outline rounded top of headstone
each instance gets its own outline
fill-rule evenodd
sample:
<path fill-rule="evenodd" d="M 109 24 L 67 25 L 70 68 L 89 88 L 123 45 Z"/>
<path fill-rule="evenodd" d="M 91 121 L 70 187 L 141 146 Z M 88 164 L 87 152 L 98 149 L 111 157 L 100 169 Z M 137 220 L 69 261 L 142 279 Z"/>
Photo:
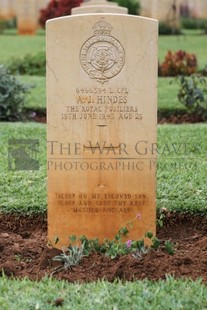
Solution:
<path fill-rule="evenodd" d="M 94 24 L 93 28 L 94 32 L 94 35 L 110 35 L 112 30 L 113 29 L 111 25 L 104 20 L 104 18 L 101 18 L 98 22 Z"/>

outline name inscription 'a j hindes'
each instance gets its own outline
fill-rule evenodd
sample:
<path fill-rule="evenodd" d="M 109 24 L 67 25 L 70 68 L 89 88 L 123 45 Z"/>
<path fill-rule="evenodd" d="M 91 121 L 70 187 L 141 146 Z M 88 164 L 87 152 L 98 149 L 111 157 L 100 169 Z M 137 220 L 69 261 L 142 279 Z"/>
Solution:
<path fill-rule="evenodd" d="M 98 82 L 103 83 L 107 82 L 121 72 L 124 65 L 125 59 L 125 53 L 124 49 L 119 41 L 111 35 L 112 28 L 110 24 L 105 21 L 102 17 L 93 27 L 94 35 L 85 42 L 82 47 L 80 53 L 80 62 L 83 69 L 91 79 L 94 79 Z"/>

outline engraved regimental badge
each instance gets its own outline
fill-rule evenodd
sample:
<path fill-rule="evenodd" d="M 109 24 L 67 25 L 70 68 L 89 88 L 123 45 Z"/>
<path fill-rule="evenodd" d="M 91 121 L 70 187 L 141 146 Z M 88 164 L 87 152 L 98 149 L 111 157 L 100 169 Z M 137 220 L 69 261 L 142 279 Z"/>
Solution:
<path fill-rule="evenodd" d="M 115 38 L 111 36 L 112 26 L 102 18 L 93 26 L 94 35 L 87 40 L 83 45 L 80 52 L 80 60 L 82 67 L 89 77 L 103 84 L 120 73 L 124 65 L 125 59 L 125 52 L 120 42 Z"/>

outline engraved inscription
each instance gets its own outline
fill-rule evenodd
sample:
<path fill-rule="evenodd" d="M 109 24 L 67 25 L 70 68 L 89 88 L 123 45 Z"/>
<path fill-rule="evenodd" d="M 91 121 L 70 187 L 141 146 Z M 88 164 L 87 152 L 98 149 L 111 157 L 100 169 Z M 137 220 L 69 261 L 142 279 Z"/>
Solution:
<path fill-rule="evenodd" d="M 147 194 L 143 193 L 138 193 L 134 194 L 128 193 L 90 193 L 92 194 L 84 193 L 55 193 L 55 197 L 58 207 L 68 207 L 71 213 L 89 213 L 98 214 L 113 213 L 111 214 L 118 213 L 130 213 L 135 209 L 137 213 L 141 208 L 145 207 L 148 202 L 148 198 Z"/>
<path fill-rule="evenodd" d="M 125 87 L 117 87 L 119 88 L 104 87 L 84 88 L 78 87 L 75 92 L 74 101 L 67 105 L 65 110 L 61 114 L 61 120 L 76 120 L 80 119 L 85 120 L 134 120 L 143 120 L 143 115 L 137 105 L 129 105 L 128 103 L 129 89 Z"/>
<path fill-rule="evenodd" d="M 84 70 L 88 75 L 92 79 L 94 79 L 98 82 L 102 83 L 108 82 L 112 78 L 119 74 L 122 69 L 124 65 L 125 59 L 125 53 L 124 49 L 121 44 L 117 39 L 110 35 L 112 30 L 112 26 L 103 19 L 105 18 L 101 18 L 93 27 L 94 32 L 94 36 L 88 39 L 83 45 L 80 52 L 80 62 Z"/>

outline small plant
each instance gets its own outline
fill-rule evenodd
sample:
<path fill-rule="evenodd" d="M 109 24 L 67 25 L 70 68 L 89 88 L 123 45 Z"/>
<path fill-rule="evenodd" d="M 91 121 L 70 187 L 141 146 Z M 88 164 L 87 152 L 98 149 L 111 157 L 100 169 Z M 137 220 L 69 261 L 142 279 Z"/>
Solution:
<path fill-rule="evenodd" d="M 171 241 L 167 240 L 164 245 L 166 247 L 164 247 L 168 254 L 173 255 L 174 255 L 175 251 L 175 243 L 174 245 Z"/>
<path fill-rule="evenodd" d="M 162 76 L 172 76 L 185 75 L 189 75 L 193 74 L 197 72 L 197 59 L 195 54 L 191 54 L 181 50 L 178 51 L 174 53 L 172 51 L 168 51 L 167 56 L 166 54 L 164 62 L 159 65 L 159 75 Z"/>
<path fill-rule="evenodd" d="M 56 268 L 55 269 L 53 273 L 63 270 L 65 270 L 69 269 L 74 266 L 78 265 L 81 260 L 85 255 L 84 254 L 84 244 L 83 242 L 79 248 L 77 245 L 75 246 L 70 245 L 65 251 L 63 248 L 62 252 L 64 252 L 60 255 L 54 257 L 53 260 L 56 261 L 63 263 L 63 265 L 61 265 Z"/>
<path fill-rule="evenodd" d="M 8 64 L 8 68 L 12 74 L 29 75 L 45 76 L 46 72 L 46 59 L 45 52 L 40 52 L 35 55 L 33 55 L 27 54 L 24 58 L 20 58 L 12 59 Z"/>
<path fill-rule="evenodd" d="M 72 243 L 76 242 L 81 243 L 80 247 L 70 244 L 66 251 L 63 250 L 62 254 L 53 258 L 54 261 L 58 261 L 64 264 L 55 268 L 54 273 L 62 270 L 66 270 L 78 264 L 83 257 L 88 255 L 93 252 L 103 253 L 104 254 L 112 259 L 114 259 L 118 256 L 126 255 L 131 253 L 134 258 L 138 259 L 142 259 L 143 255 L 147 254 L 150 249 L 150 247 L 145 246 L 144 239 L 138 240 L 130 240 L 124 241 L 124 240 L 129 232 L 128 228 L 132 227 L 133 221 L 141 219 L 141 215 L 138 213 L 135 218 L 127 223 L 126 226 L 121 228 L 115 236 L 113 240 L 105 239 L 101 244 L 97 238 L 90 240 L 85 236 L 78 237 L 74 235 L 70 236 L 69 238 Z M 157 250 L 161 246 L 161 242 L 157 237 L 153 236 L 153 232 L 147 232 L 144 237 L 151 240 L 151 248 Z M 163 248 L 170 254 L 174 254 L 174 245 L 170 241 L 166 241 Z"/>
<path fill-rule="evenodd" d="M 133 223 L 133 221 L 141 219 L 141 215 L 138 213 L 135 218 L 126 224 L 126 226 L 121 228 L 115 236 L 113 240 L 105 239 L 101 244 L 97 238 L 96 239 L 88 240 L 86 236 L 82 236 L 78 239 L 83 243 L 83 241 L 85 246 L 84 250 L 84 254 L 88 255 L 92 252 L 96 252 L 103 253 L 108 256 L 112 259 L 116 258 L 118 256 L 124 255 L 135 252 L 136 251 L 142 251 L 142 250 L 144 246 L 144 241 L 142 240 L 134 241 L 136 240 L 130 240 L 124 241 L 123 239 L 127 240 L 126 239 L 127 235 L 129 232 L 130 227 L 132 227 Z"/>
<path fill-rule="evenodd" d="M 157 218 L 156 222 L 158 226 L 162 228 L 164 224 L 164 220 L 166 216 L 164 215 L 166 214 L 161 213 L 159 217 L 160 218 Z"/>
<path fill-rule="evenodd" d="M 184 104 L 190 113 L 194 113 L 198 115 L 202 116 L 203 120 L 207 120 L 207 83 L 206 78 L 196 75 L 192 75 L 194 76 L 188 77 L 180 76 L 176 78 L 176 82 L 179 84 L 180 88 L 178 94 L 178 98 L 181 103 Z"/>
<path fill-rule="evenodd" d="M 161 248 L 165 250 L 168 254 L 173 255 L 174 255 L 175 251 L 175 243 L 174 245 L 171 241 L 167 240 L 163 243 L 165 244 L 163 246 L 161 242 L 156 236 L 155 238 L 151 232 L 147 232 L 145 236 L 149 238 L 152 242 L 151 248 L 155 249 L 156 251 L 159 248 Z"/>
<path fill-rule="evenodd" d="M 143 255 L 147 254 L 149 250 L 150 249 L 145 246 L 143 241 L 142 241 L 139 246 L 139 249 L 135 250 L 132 254 L 132 256 L 136 259 L 140 259 L 138 260 L 142 259 Z"/>
<path fill-rule="evenodd" d="M 13 121 L 18 120 L 22 118 L 22 114 L 23 106 L 25 102 L 25 94 L 28 93 L 32 85 L 27 85 L 22 83 L 9 73 L 8 69 L 2 65 L 0 67 L 0 121 Z"/>

